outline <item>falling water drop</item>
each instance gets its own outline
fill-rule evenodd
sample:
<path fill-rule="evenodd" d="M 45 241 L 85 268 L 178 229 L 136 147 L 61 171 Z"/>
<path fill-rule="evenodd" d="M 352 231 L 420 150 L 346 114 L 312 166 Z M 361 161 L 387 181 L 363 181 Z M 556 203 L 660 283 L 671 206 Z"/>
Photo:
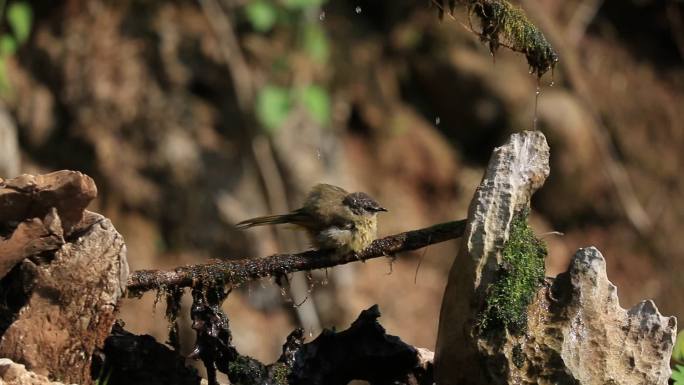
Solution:
<path fill-rule="evenodd" d="M 286 303 L 292 303 L 293 301 L 293 299 L 288 295 L 287 290 L 283 287 L 281 287 L 280 290 L 280 294 L 283 299 L 285 302 Z"/>
<path fill-rule="evenodd" d="M 326 16 L 325 11 L 322 11 L 319 16 L 319 20 L 322 21 L 324 21 Z"/>
<path fill-rule="evenodd" d="M 536 89 L 534 107 L 533 128 L 533 130 L 537 131 L 538 115 L 538 106 L 539 96 L 541 92 L 540 81 L 538 80 Z"/>
<path fill-rule="evenodd" d="M 435 120 L 436 125 L 439 125 L 441 121 L 441 119 L 438 115 Z"/>
<path fill-rule="evenodd" d="M 360 14 L 362 11 L 361 7 L 360 6 L 356 6 L 355 10 L 356 14 Z"/>

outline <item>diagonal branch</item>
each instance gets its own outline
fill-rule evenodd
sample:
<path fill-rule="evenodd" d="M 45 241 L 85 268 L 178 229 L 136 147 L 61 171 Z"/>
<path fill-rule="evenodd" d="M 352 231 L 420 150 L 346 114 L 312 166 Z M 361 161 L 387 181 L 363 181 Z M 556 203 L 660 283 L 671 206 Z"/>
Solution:
<path fill-rule="evenodd" d="M 173 270 L 141 270 L 133 272 L 129 278 L 127 288 L 132 295 L 139 295 L 147 291 L 163 288 L 191 287 L 200 285 L 209 286 L 219 284 L 230 285 L 271 276 L 279 276 L 298 271 L 305 271 L 335 266 L 385 256 L 389 256 L 399 252 L 414 250 L 433 244 L 461 237 L 465 231 L 466 219 L 434 225 L 423 229 L 401 233 L 376 240 L 367 248 L 358 254 L 351 253 L 339 255 L 330 251 L 312 250 L 296 254 L 279 254 L 267 257 L 242 259 L 229 261 L 216 261 L 211 263 L 178 267 Z"/>

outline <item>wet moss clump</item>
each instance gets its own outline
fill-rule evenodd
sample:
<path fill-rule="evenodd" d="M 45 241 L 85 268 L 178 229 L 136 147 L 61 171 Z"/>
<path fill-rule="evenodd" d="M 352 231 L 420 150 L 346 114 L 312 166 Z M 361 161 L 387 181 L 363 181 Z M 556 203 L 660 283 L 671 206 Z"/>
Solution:
<path fill-rule="evenodd" d="M 290 373 L 290 368 L 286 364 L 282 363 L 276 363 L 270 368 L 272 375 L 273 379 L 276 385 L 289 385 L 288 376 Z"/>
<path fill-rule="evenodd" d="M 247 356 L 238 355 L 235 359 L 228 364 L 228 376 L 231 382 L 240 385 L 250 385 L 263 384 L 266 376 L 266 369 L 263 364 L 252 358 Z"/>
<path fill-rule="evenodd" d="M 469 10 L 479 17 L 482 29 L 481 34 L 482 40 L 488 42 L 490 50 L 493 55 L 503 43 L 515 51 L 525 54 L 532 73 L 540 77 L 548 71 L 553 69 L 558 60 L 558 56 L 541 31 L 527 17 L 522 9 L 505 0 L 475 0 L 468 3 Z"/>
<path fill-rule="evenodd" d="M 513 334 L 519 334 L 526 329 L 527 313 L 527 308 L 544 279 L 545 270 L 544 261 L 547 254 L 546 246 L 534 233 L 527 223 L 528 209 L 514 216 L 510 226 L 509 240 L 505 243 L 502 253 L 502 262 L 497 273 L 497 279 L 488 287 L 485 301 L 485 305 L 478 318 L 479 330 L 481 334 L 505 328 Z"/>
<path fill-rule="evenodd" d="M 440 20 L 443 16 L 445 11 L 453 15 L 456 2 L 467 6 L 469 18 L 473 13 L 479 18 L 481 29 L 478 33 L 482 41 L 488 43 L 490 52 L 494 55 L 499 48 L 503 46 L 524 54 L 533 73 L 540 77 L 547 72 L 553 69 L 558 60 L 558 56 L 541 31 L 527 17 L 522 9 L 506 0 L 430 0 L 438 6 Z"/>

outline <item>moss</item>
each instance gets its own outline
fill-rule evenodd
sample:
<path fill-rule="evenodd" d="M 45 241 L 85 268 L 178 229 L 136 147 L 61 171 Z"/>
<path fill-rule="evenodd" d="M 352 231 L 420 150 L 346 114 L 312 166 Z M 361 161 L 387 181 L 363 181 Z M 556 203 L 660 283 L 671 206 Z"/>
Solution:
<path fill-rule="evenodd" d="M 286 364 L 278 362 L 280 363 L 276 363 L 270 368 L 272 373 L 272 377 L 276 385 L 288 385 L 288 376 L 290 372 L 290 368 Z"/>
<path fill-rule="evenodd" d="M 532 72 L 539 77 L 553 69 L 558 60 L 558 56 L 543 34 L 527 17 L 522 9 L 505 0 L 459 0 L 458 3 L 466 4 L 469 16 L 474 13 L 480 20 L 480 24 L 482 29 L 479 33 L 482 41 L 487 43 L 493 56 L 501 45 L 525 55 Z M 433 0 L 429 3 L 435 3 L 438 7 L 440 20 L 446 10 L 452 15 L 457 1 L 453 0 Z"/>
<path fill-rule="evenodd" d="M 525 358 L 521 344 L 517 344 L 513 347 L 512 352 L 512 361 L 517 368 L 520 369 L 524 366 Z"/>
<path fill-rule="evenodd" d="M 483 40 L 489 43 L 490 51 L 494 54 L 502 43 L 515 51 L 524 53 L 533 73 L 540 77 L 549 70 L 553 68 L 558 60 L 558 56 L 546 39 L 544 35 L 527 17 L 522 9 L 505 0 L 472 0 L 468 6 L 480 19 L 482 28 L 481 36 Z"/>
<path fill-rule="evenodd" d="M 264 366 L 253 358 L 246 356 L 238 355 L 236 359 L 232 361 L 228 364 L 228 375 L 231 382 L 240 385 L 262 384 L 264 379 L 266 370 Z"/>
<path fill-rule="evenodd" d="M 502 263 L 499 267 L 498 277 L 488 288 L 483 311 L 479 314 L 478 325 L 481 333 L 496 330 L 504 327 L 514 334 L 519 334 L 525 330 L 527 318 L 527 308 L 544 278 L 544 259 L 547 254 L 546 245 L 534 235 L 533 231 L 527 223 L 528 209 L 513 216 L 510 229 L 509 239 L 504 246 L 502 253 Z"/>

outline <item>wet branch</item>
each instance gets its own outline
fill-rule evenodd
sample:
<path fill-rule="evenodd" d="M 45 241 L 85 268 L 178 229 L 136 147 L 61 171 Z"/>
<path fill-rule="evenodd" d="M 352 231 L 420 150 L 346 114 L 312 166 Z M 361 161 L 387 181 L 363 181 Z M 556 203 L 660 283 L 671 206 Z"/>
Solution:
<path fill-rule="evenodd" d="M 184 266 L 171 270 L 141 270 L 133 272 L 129 278 L 127 288 L 132 295 L 139 295 L 147 291 L 163 288 L 168 289 L 201 285 L 232 284 L 240 284 L 244 282 L 270 276 L 279 276 L 298 271 L 306 271 L 340 265 L 385 256 L 390 256 L 400 252 L 414 250 L 433 244 L 461 237 L 465 229 L 465 219 L 436 225 L 426 228 L 392 235 L 375 241 L 359 254 L 336 255 L 329 251 L 312 250 L 296 254 L 279 254 L 267 257 L 242 259 L 229 261 L 217 261 L 205 264 Z"/>

